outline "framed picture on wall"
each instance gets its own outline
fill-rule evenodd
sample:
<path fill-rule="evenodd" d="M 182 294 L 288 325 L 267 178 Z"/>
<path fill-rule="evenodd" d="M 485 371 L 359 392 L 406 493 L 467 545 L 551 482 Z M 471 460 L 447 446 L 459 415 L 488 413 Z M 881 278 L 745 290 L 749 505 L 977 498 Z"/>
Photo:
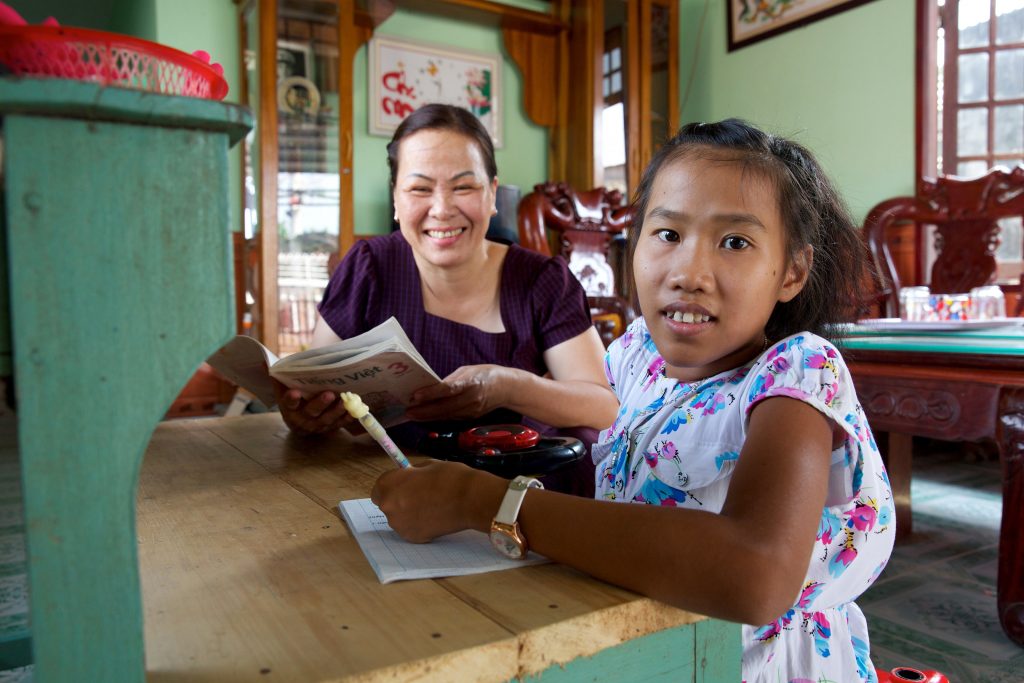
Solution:
<path fill-rule="evenodd" d="M 731 51 L 866 3 L 873 0 L 727 0 L 728 49 Z"/>
<path fill-rule="evenodd" d="M 369 128 L 371 134 L 390 137 L 401 121 L 414 110 L 427 103 L 442 103 L 462 106 L 475 114 L 490 133 L 495 147 L 502 147 L 501 82 L 502 59 L 500 54 L 476 52 L 388 37 L 374 37 L 369 44 Z"/>

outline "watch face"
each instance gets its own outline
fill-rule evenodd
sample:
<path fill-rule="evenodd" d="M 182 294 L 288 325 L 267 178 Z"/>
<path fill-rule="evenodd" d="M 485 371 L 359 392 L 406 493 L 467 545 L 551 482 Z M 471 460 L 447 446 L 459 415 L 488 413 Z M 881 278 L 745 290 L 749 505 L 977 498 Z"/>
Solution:
<path fill-rule="evenodd" d="M 512 559 L 522 559 L 526 554 L 522 546 L 515 539 L 503 532 L 494 530 L 490 534 L 490 539 L 492 544 L 498 552 Z"/>

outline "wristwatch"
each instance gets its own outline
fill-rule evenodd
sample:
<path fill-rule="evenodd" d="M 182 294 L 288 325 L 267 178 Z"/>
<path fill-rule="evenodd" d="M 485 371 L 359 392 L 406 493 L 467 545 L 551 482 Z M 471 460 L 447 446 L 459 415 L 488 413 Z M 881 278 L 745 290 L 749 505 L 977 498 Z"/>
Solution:
<path fill-rule="evenodd" d="M 528 545 L 517 521 L 518 514 L 527 489 L 532 488 L 543 489 L 542 483 L 537 479 L 525 476 L 517 476 L 509 485 L 497 514 L 491 523 L 490 538 L 492 544 L 498 552 L 512 559 L 525 559 L 528 551 Z"/>

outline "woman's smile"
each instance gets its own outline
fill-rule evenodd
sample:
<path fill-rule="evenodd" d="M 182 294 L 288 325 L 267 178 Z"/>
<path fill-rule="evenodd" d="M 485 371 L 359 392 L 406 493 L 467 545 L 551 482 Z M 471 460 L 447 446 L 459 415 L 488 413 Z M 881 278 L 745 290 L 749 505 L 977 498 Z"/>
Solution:
<path fill-rule="evenodd" d="M 466 228 L 452 228 L 448 229 L 429 229 L 425 232 L 432 238 L 440 240 L 444 239 L 453 238 L 458 236 L 465 232 Z"/>

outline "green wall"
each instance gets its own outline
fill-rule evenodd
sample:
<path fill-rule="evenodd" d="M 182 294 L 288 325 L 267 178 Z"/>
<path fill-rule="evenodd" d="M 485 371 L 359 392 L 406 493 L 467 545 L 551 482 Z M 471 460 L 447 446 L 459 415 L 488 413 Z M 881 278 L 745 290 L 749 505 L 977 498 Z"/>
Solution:
<path fill-rule="evenodd" d="M 499 53 L 503 54 L 504 66 L 501 76 L 503 132 L 504 147 L 495 151 L 500 183 L 518 186 L 523 194 L 532 190 L 533 185 L 547 179 L 547 130 L 529 121 L 523 108 L 521 75 L 513 62 L 504 54 L 500 29 L 399 9 L 375 31 L 375 35 L 396 37 L 427 43 L 436 43 L 473 51 Z M 358 234 L 376 234 L 386 232 L 390 225 L 388 177 L 386 158 L 387 137 L 369 135 L 367 77 L 367 47 L 363 46 L 357 53 L 354 66 L 354 129 L 353 133 L 354 159 L 355 228 Z M 513 4 L 519 4 L 531 9 L 535 8 L 522 2 Z"/>
<path fill-rule="evenodd" d="M 6 4 L 13 8 L 30 24 L 38 24 L 51 15 L 62 25 L 67 26 L 89 28 L 100 30 L 111 30 L 110 21 L 113 5 L 120 0 L 6 0 Z"/>
<path fill-rule="evenodd" d="M 871 207 L 883 199 L 914 192 L 914 47 L 915 43 L 914 4 L 911 0 L 877 0 L 728 53 L 726 13 L 718 0 L 680 0 L 680 75 L 681 121 L 713 121 L 732 116 L 742 117 L 773 132 L 792 137 L 812 150 L 840 187 L 856 220 L 861 221 Z M 688 98 L 685 91 L 693 73 Z"/>
<path fill-rule="evenodd" d="M 239 103 L 241 94 L 237 10 L 233 0 L 146 0 L 142 4 L 137 0 L 119 0 L 137 5 L 152 4 L 156 32 L 152 40 L 189 53 L 203 49 L 211 55 L 211 62 L 222 64 L 229 88 L 223 102 Z M 241 231 L 242 144 L 229 152 L 228 176 L 229 180 L 229 213 L 231 230 Z"/>

